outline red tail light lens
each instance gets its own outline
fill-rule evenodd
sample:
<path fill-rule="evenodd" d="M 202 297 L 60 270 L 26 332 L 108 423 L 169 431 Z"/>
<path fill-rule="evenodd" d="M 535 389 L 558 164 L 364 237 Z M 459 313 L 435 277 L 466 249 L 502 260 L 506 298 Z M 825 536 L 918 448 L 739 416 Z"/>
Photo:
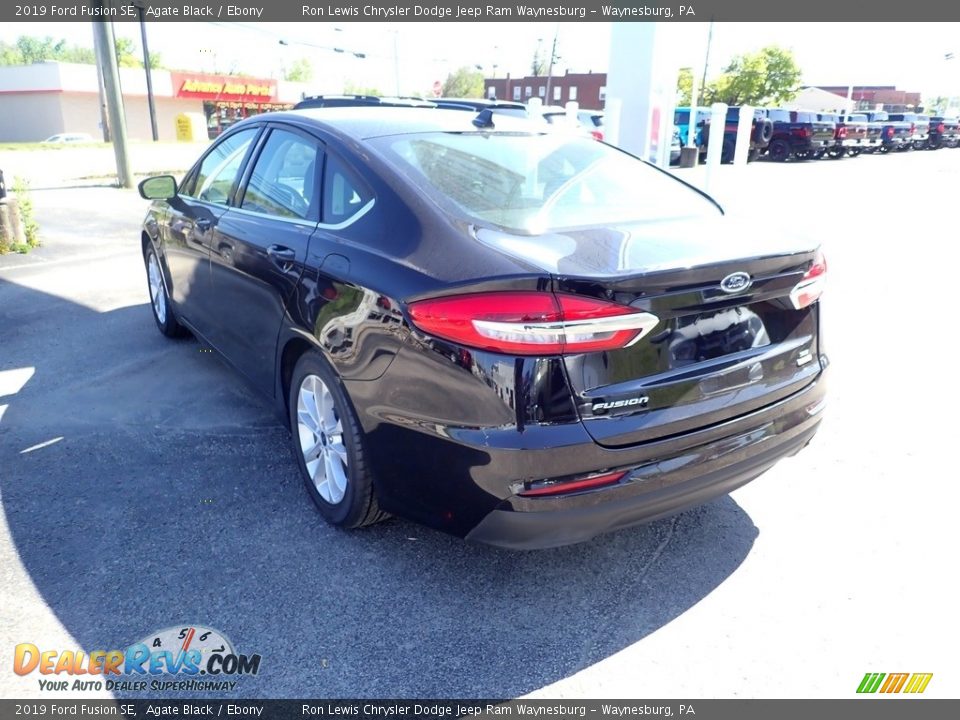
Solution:
<path fill-rule="evenodd" d="M 839 139 L 843 139 L 846 138 L 847 134 L 847 128 L 845 127 L 841 127 L 837 129 L 836 137 Z"/>
<path fill-rule="evenodd" d="M 604 137 L 603 132 L 598 130 L 593 130 L 589 132 L 593 138 L 598 141 L 603 141 Z"/>
<path fill-rule="evenodd" d="M 468 347 L 515 355 L 554 355 L 619 349 L 630 345 L 654 328 L 660 320 L 654 315 L 619 304 L 579 296 L 541 292 L 501 292 L 464 295 L 422 301 L 411 304 L 409 311 L 414 325 L 424 332 Z"/>
<path fill-rule="evenodd" d="M 939 135 L 944 133 L 945 125 L 941 123 L 937 125 L 936 131 Z"/>
<path fill-rule="evenodd" d="M 540 484 L 532 483 L 530 487 L 517 494 L 525 497 L 552 496 L 601 487 L 618 483 L 627 473 L 623 471 L 619 471 L 577 480 L 555 482 L 547 481 L 540 481 Z"/>
<path fill-rule="evenodd" d="M 790 294 L 790 299 L 794 308 L 799 310 L 808 306 L 817 301 L 822 294 L 825 286 L 827 269 L 826 261 L 822 251 L 818 250 L 811 267 L 804 275 L 802 279 L 793 289 Z"/>
<path fill-rule="evenodd" d="M 894 128 L 891 126 L 886 128 L 886 135 L 888 138 L 892 138 L 894 134 Z"/>
<path fill-rule="evenodd" d="M 910 127 L 910 133 L 911 135 L 915 133 L 916 129 L 916 126 L 913 122 Z"/>

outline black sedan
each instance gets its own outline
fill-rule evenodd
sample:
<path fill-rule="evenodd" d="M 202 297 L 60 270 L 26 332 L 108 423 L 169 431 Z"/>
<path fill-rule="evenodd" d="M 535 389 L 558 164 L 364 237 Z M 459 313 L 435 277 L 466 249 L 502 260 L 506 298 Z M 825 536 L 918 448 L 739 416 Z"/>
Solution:
<path fill-rule="evenodd" d="M 156 325 L 168 337 L 193 332 L 274 401 L 291 428 L 296 461 L 318 510 L 329 523 L 353 529 L 395 514 L 477 541 L 515 548 L 547 547 L 585 540 L 601 532 L 666 516 L 731 491 L 809 443 L 822 417 L 827 362 L 819 338 L 819 304 L 827 267 L 817 245 L 735 227 L 710 198 L 647 163 L 590 138 L 546 132 L 521 120 L 439 109 L 337 108 L 269 114 L 239 123 L 217 140 L 181 181 L 162 175 L 141 182 L 141 195 L 152 200 L 141 238 Z"/>

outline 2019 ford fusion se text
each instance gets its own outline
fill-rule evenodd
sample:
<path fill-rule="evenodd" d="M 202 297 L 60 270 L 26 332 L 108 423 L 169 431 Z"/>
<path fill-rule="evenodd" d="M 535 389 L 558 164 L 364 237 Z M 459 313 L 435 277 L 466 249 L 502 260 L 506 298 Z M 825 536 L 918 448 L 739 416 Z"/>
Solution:
<path fill-rule="evenodd" d="M 742 230 L 708 197 L 652 165 L 594 139 L 547 131 L 511 118 L 451 110 L 360 107 L 279 112 L 242 121 L 218 139 L 179 183 L 167 175 L 141 182 L 141 195 L 152 200 L 141 238 L 155 323 L 168 337 L 193 332 L 274 401 L 291 429 L 296 460 L 312 498 L 328 523 L 352 529 L 394 514 L 470 539 L 511 548 L 549 547 L 585 540 L 605 531 L 663 517 L 729 492 L 805 446 L 817 430 L 824 404 L 827 361 L 819 340 L 819 308 L 827 267 L 817 244 Z"/>

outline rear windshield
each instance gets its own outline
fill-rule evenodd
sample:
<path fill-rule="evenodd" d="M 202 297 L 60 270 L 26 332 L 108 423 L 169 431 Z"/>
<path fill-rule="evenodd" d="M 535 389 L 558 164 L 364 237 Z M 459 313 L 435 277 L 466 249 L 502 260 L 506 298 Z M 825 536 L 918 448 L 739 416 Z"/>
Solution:
<path fill-rule="evenodd" d="M 432 133 L 374 138 L 371 142 L 416 185 L 431 189 L 430 196 L 456 213 L 515 232 L 536 234 L 559 229 L 718 214 L 718 208 L 698 193 L 655 168 L 613 148 L 590 139 L 561 134 L 479 133 Z"/>

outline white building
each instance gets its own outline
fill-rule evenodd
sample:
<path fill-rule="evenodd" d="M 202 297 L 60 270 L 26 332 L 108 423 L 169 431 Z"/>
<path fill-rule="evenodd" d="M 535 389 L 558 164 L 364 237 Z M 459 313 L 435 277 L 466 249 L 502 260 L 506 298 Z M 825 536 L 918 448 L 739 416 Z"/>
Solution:
<path fill-rule="evenodd" d="M 58 133 L 87 133 L 97 140 L 102 139 L 97 72 L 94 65 L 43 62 L 31 65 L 0 67 L 0 142 L 39 141 Z M 211 138 L 239 119 L 260 112 L 288 108 L 303 97 L 307 89 L 304 84 L 268 79 L 160 70 L 152 70 L 152 76 L 159 140 L 176 140 L 176 117 L 182 113 L 203 113 Z M 152 139 L 147 96 L 145 71 L 141 68 L 120 68 L 120 81 L 127 121 L 128 137 L 137 140 Z"/>

